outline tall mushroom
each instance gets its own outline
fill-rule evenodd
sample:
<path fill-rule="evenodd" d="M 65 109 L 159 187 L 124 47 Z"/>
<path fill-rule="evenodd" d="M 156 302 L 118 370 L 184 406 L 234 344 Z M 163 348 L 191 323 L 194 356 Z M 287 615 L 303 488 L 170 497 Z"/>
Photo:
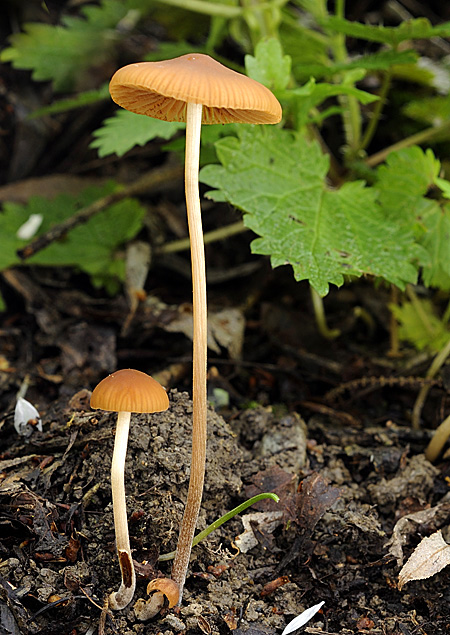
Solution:
<path fill-rule="evenodd" d="M 100 409 L 118 413 L 116 432 L 111 471 L 111 481 L 116 544 L 122 579 L 119 591 L 110 594 L 109 604 L 112 609 L 117 610 L 125 608 L 133 598 L 136 581 L 130 546 L 128 528 L 125 493 L 124 472 L 131 413 L 151 413 L 164 411 L 168 408 L 169 403 L 166 391 L 158 382 L 148 375 L 140 371 L 129 369 L 125 369 L 114 372 L 104 379 L 97 385 L 92 394 L 90 404 L 93 409 Z"/>
<path fill-rule="evenodd" d="M 130 111 L 168 121 L 186 121 L 185 189 L 187 213 L 190 239 L 193 293 L 193 426 L 191 472 L 187 500 L 177 546 L 177 551 L 172 571 L 172 578 L 179 584 L 181 600 L 203 489 L 206 453 L 206 422 L 207 402 L 206 379 L 207 349 L 207 319 L 205 261 L 198 180 L 201 124 L 229 123 L 270 124 L 279 123 L 282 113 L 280 104 L 268 88 L 257 82 L 222 65 L 207 55 L 192 53 L 168 61 L 138 63 L 125 66 L 117 71 L 110 82 L 110 92 L 113 100 L 119 105 Z"/>

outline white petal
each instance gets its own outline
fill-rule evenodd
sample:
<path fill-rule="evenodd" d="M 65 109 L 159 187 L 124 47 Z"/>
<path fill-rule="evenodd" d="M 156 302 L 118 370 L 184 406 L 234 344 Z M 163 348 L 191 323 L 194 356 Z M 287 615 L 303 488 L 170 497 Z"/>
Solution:
<path fill-rule="evenodd" d="M 31 238 L 35 235 L 43 221 L 43 214 L 31 214 L 27 221 L 20 226 L 16 233 L 17 238 L 27 240 Z"/>
<path fill-rule="evenodd" d="M 296 630 L 308 622 L 320 609 L 323 605 L 325 601 L 323 601 L 304 611 L 290 622 L 287 625 L 283 631 L 282 635 L 287 635 L 292 632 Z"/>
<path fill-rule="evenodd" d="M 28 420 L 37 420 L 36 428 L 40 431 L 42 431 L 42 424 L 39 412 L 32 404 L 23 398 L 19 397 L 16 404 L 14 420 L 14 426 L 17 433 L 23 436 L 30 436 L 33 430 L 33 427 L 28 425 Z"/>

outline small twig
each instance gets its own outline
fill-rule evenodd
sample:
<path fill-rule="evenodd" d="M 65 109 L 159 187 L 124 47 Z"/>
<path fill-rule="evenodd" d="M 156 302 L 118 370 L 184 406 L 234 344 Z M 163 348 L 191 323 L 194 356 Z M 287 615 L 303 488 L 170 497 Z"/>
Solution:
<path fill-rule="evenodd" d="M 408 137 L 374 154 L 366 159 L 365 163 L 370 167 L 374 167 L 383 162 L 387 157 L 392 152 L 418 144 L 424 143 L 426 141 L 430 141 L 444 132 L 449 132 L 450 126 L 450 121 L 446 121 L 438 126 L 433 126 Z"/>
<path fill-rule="evenodd" d="M 389 377 L 382 376 L 378 377 L 371 376 L 369 377 L 362 377 L 342 384 L 326 393 L 324 400 L 327 402 L 333 402 L 345 392 L 349 391 L 354 399 L 356 397 L 355 392 L 359 390 L 364 390 L 357 396 L 361 396 L 375 390 L 387 387 L 414 388 L 418 386 L 425 387 L 428 391 L 431 386 L 441 385 L 441 381 L 437 379 L 419 377 L 415 376 Z"/>
<path fill-rule="evenodd" d="M 204 237 L 204 245 L 225 239 L 233 235 L 245 232 L 246 231 L 250 231 L 250 229 L 246 227 L 242 221 L 239 221 L 208 232 L 205 232 Z M 190 248 L 190 242 L 188 237 L 186 237 L 163 245 L 157 249 L 157 253 L 162 254 L 168 254 L 191 249 Z"/>
<path fill-rule="evenodd" d="M 135 196 L 150 191 L 155 191 L 163 185 L 171 181 L 178 182 L 182 177 L 183 171 L 181 166 L 170 166 L 152 170 L 130 185 L 104 197 L 85 207 L 72 216 L 61 223 L 53 226 L 46 232 L 18 251 L 17 253 L 19 257 L 25 260 L 34 255 L 52 243 L 58 240 L 68 232 L 77 226 L 88 221 L 92 217 L 112 205 L 128 197 Z"/>

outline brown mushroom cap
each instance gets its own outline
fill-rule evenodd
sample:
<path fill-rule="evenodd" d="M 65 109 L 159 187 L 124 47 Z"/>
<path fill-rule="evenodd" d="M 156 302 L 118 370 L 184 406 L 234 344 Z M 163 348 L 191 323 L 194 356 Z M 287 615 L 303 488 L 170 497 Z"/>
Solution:
<path fill-rule="evenodd" d="M 90 404 L 93 409 L 100 409 L 108 411 L 119 412 L 150 413 L 163 411 L 170 407 L 166 391 L 157 381 L 145 373 L 131 369 L 125 369 L 114 372 L 99 383 L 94 390 L 91 397 Z"/>
<path fill-rule="evenodd" d="M 110 83 L 110 95 L 117 104 L 130 111 L 167 121 L 186 121 L 186 102 L 203 104 L 203 116 L 202 123 L 209 124 L 235 122 L 257 124 L 274 124 L 281 120 L 282 110 L 278 101 L 268 88 L 256 81 L 251 79 L 224 66 L 209 56 L 198 53 L 191 53 L 174 59 L 157 62 L 145 62 L 128 65 L 116 71 Z"/>

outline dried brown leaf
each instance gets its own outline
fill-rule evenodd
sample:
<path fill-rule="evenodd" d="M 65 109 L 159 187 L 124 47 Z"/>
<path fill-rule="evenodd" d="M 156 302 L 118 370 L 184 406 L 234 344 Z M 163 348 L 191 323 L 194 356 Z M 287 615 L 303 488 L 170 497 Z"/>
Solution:
<path fill-rule="evenodd" d="M 408 581 L 427 579 L 438 573 L 450 563 L 450 547 L 443 538 L 440 530 L 429 536 L 423 539 L 416 548 L 400 572 L 398 586 L 400 590 Z"/>

